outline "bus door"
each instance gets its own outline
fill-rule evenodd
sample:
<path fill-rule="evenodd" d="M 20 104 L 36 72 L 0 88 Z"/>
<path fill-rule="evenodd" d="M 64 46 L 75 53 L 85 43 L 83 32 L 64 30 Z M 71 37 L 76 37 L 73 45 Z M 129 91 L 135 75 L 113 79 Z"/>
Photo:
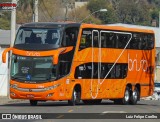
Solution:
<path fill-rule="evenodd" d="M 100 43 L 101 43 L 99 37 L 99 31 L 97 30 L 93 30 L 92 33 L 92 55 L 91 54 L 92 58 L 92 64 L 91 62 L 92 67 L 91 80 L 91 92 L 93 93 L 92 96 L 96 96 L 97 95 L 99 91 L 99 87 L 100 73 L 100 68 L 101 54 L 101 50 L 100 46 L 101 48 Z"/>

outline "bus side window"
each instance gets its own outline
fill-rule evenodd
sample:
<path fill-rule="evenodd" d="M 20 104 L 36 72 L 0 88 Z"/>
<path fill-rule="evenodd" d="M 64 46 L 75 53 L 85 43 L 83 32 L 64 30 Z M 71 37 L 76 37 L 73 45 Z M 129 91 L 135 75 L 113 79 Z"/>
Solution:
<path fill-rule="evenodd" d="M 121 69 L 121 65 L 116 65 L 116 69 L 115 67 L 116 71 L 115 77 L 117 78 L 120 78 L 122 73 Z"/>
<path fill-rule="evenodd" d="M 107 34 L 103 33 L 101 35 L 101 47 L 104 48 L 106 47 L 106 35 Z"/>
<path fill-rule="evenodd" d="M 112 33 L 107 34 L 108 38 L 107 36 L 108 41 L 107 39 L 107 45 L 106 43 L 107 46 L 105 47 L 111 48 L 115 48 L 117 46 L 115 45 L 116 39 L 116 34 Z"/>
<path fill-rule="evenodd" d="M 127 65 L 125 64 L 117 64 L 115 65 L 116 69 L 116 74 L 115 78 L 125 78 L 127 75 Z"/>
<path fill-rule="evenodd" d="M 140 44 L 139 35 L 135 33 L 134 33 L 130 43 L 130 48 L 133 49 L 139 49 Z"/>
<path fill-rule="evenodd" d="M 59 78 L 64 76 L 68 74 L 70 70 L 71 62 L 67 61 L 60 61 L 59 64 Z"/>
<path fill-rule="evenodd" d="M 79 51 L 86 48 L 91 47 L 91 35 L 82 35 L 80 42 L 80 44 Z"/>
<path fill-rule="evenodd" d="M 142 34 L 140 34 L 139 41 L 139 49 L 144 50 L 146 49 L 147 45 L 147 40 L 146 35 Z"/>
<path fill-rule="evenodd" d="M 80 42 L 80 45 L 79 50 L 85 49 L 86 47 L 86 35 L 82 35 Z"/>
<path fill-rule="evenodd" d="M 77 79 L 82 79 L 80 78 L 86 79 L 90 79 L 92 76 L 92 63 L 88 63 L 84 64 L 77 66 L 75 72 L 74 77 Z"/>
<path fill-rule="evenodd" d="M 67 28 L 64 33 L 62 42 L 61 46 L 62 44 L 62 47 L 71 46 L 75 46 L 77 41 L 78 29 L 79 28 L 74 27 L 72 28 Z"/>
<path fill-rule="evenodd" d="M 128 36 L 126 35 L 128 34 L 117 34 L 118 36 L 118 42 L 117 40 L 118 44 L 118 48 L 122 49 L 125 48 L 126 45 L 129 40 Z"/>
<path fill-rule="evenodd" d="M 110 72 L 107 78 L 111 79 L 114 78 L 115 78 L 115 65 L 113 68 L 112 67 L 114 65 L 112 64 L 108 64 L 107 69 L 107 73 L 111 68 L 113 69 L 110 71 Z"/>
<path fill-rule="evenodd" d="M 147 44 L 148 42 L 147 49 L 153 49 L 154 47 L 154 36 L 150 34 L 149 36 L 148 34 Z"/>
<path fill-rule="evenodd" d="M 92 39 L 91 35 L 86 35 L 86 47 L 91 47 L 92 43 Z"/>
<path fill-rule="evenodd" d="M 99 47 L 99 41 L 97 33 L 94 33 L 93 40 L 93 45 L 91 46 L 95 47 Z"/>
<path fill-rule="evenodd" d="M 118 38 L 117 34 L 115 33 L 109 32 L 111 33 L 106 32 L 102 32 L 100 36 L 101 36 L 101 47 L 104 48 L 117 48 L 117 44 L 119 43 L 116 43 Z"/>

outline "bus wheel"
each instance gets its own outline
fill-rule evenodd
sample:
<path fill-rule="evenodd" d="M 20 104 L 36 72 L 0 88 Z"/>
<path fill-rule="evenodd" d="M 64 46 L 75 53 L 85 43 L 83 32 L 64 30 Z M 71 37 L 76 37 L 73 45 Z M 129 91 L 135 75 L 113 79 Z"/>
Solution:
<path fill-rule="evenodd" d="M 80 102 L 80 98 L 81 94 L 80 91 L 79 91 L 74 88 L 72 95 L 72 99 L 70 100 L 68 100 L 68 104 L 72 106 L 73 106 L 79 103 Z"/>
<path fill-rule="evenodd" d="M 32 106 L 36 106 L 38 102 L 39 101 L 34 100 L 30 100 L 30 105 Z"/>
<path fill-rule="evenodd" d="M 138 99 L 139 95 L 139 92 L 137 88 L 136 87 L 132 93 L 130 101 L 130 104 L 135 105 L 136 105 L 139 98 Z"/>
<path fill-rule="evenodd" d="M 126 87 L 125 94 L 124 93 L 124 98 L 121 99 L 121 103 L 124 105 L 125 105 L 129 104 L 130 98 L 130 91 L 129 87 Z"/>

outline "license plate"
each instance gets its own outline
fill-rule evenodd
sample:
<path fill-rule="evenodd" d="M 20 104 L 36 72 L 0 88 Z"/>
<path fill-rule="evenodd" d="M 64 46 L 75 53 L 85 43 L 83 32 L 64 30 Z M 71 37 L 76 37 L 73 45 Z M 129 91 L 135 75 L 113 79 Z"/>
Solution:
<path fill-rule="evenodd" d="M 28 94 L 27 97 L 30 98 L 34 98 L 34 95 L 30 94 Z"/>

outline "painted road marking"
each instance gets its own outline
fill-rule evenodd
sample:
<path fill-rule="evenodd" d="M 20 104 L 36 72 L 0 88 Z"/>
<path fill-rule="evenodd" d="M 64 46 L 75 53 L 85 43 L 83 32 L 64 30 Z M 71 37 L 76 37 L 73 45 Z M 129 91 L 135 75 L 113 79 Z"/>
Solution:
<path fill-rule="evenodd" d="M 67 112 L 72 112 L 73 110 L 72 109 Z"/>
<path fill-rule="evenodd" d="M 65 115 L 60 115 L 55 118 L 61 118 Z"/>
<path fill-rule="evenodd" d="M 99 115 L 104 115 L 108 113 L 128 113 L 124 111 L 105 111 L 103 112 Z"/>

